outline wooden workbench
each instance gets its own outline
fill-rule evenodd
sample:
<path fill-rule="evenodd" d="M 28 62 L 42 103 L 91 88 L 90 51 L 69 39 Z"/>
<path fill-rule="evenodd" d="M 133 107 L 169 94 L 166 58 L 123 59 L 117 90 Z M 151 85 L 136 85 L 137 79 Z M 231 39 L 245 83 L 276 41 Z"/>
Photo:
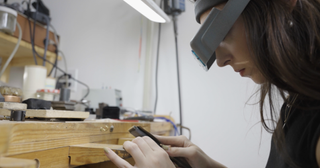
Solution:
<path fill-rule="evenodd" d="M 127 159 L 133 164 L 133 161 L 128 153 L 123 150 L 122 145 L 124 141 L 132 139 L 133 137 L 127 130 L 134 125 L 139 125 L 154 134 L 161 135 L 169 135 L 172 128 L 171 123 L 159 122 L 132 123 L 120 122 L 113 122 L 109 120 L 99 120 L 87 122 L 83 121 L 79 122 L 22 122 L 0 121 L 0 167 L 6 167 L 2 165 L 8 163 L 22 165 L 25 167 L 36 168 L 39 163 L 41 168 L 52 167 L 60 168 L 77 167 L 77 166 L 95 168 L 101 167 L 108 168 L 115 167 L 104 154 L 103 147 L 109 147 L 117 153 L 120 157 Z"/>

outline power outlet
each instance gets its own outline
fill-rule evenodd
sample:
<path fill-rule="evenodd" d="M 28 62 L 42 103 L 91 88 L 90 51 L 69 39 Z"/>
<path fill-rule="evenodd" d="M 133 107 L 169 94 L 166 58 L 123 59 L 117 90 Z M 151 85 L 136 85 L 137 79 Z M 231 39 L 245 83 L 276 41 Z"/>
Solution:
<path fill-rule="evenodd" d="M 69 81 L 70 85 L 70 88 L 72 92 L 76 92 L 77 90 L 78 81 L 77 83 L 75 80 L 71 79 Z M 78 69 L 68 69 L 68 74 L 70 74 L 74 79 L 78 80 Z"/>

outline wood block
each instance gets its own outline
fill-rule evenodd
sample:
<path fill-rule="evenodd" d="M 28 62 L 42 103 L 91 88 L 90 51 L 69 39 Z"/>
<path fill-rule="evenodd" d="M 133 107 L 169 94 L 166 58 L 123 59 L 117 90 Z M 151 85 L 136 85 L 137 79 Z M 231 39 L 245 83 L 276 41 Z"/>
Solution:
<path fill-rule="evenodd" d="M 170 123 L 164 122 L 152 122 L 150 126 L 151 126 L 151 132 L 152 134 L 161 135 L 166 134 L 166 133 L 171 131 L 173 127 Z"/>
<path fill-rule="evenodd" d="M 27 109 L 27 104 L 21 103 L 4 102 L 3 102 L 0 102 L 0 108 L 6 109 L 17 110 L 23 110 Z"/>
<path fill-rule="evenodd" d="M 125 141 L 131 141 L 135 138 L 119 138 L 118 143 L 118 145 L 123 145 Z"/>
<path fill-rule="evenodd" d="M 62 148 L 58 148 L 54 149 L 28 153 L 16 155 L 9 156 L 12 158 L 27 159 L 35 160 L 38 160 L 41 168 L 51 167 L 62 168 L 68 168 L 69 166 L 69 147 L 64 147 Z"/>
<path fill-rule="evenodd" d="M 88 112 L 82 112 L 70 111 L 52 110 L 28 110 L 30 109 L 26 110 L 26 118 L 55 118 L 60 119 L 58 118 L 69 119 L 85 119 L 89 117 L 90 113 Z M 11 111 L 7 109 L 0 109 L 0 115 L 9 116 L 11 115 Z"/>
<path fill-rule="evenodd" d="M 85 165 L 77 167 L 78 168 L 119 168 L 114 164 L 112 163 L 114 162 L 108 161 L 100 163 Z M 129 158 L 127 159 L 123 159 L 125 160 L 132 165 L 135 165 L 135 162 L 133 158 Z"/>
<path fill-rule="evenodd" d="M 89 144 L 76 145 L 70 146 L 70 150 L 69 154 L 71 159 L 70 160 L 70 165 L 81 165 L 97 163 L 104 162 L 109 160 L 109 158 L 105 155 L 104 150 L 105 147 L 109 147 L 112 150 L 119 156 L 122 158 L 129 158 L 131 157 L 129 153 L 124 150 L 122 145 L 101 144 L 91 143 L 87 143 Z"/>
<path fill-rule="evenodd" d="M 0 157 L 0 167 L 3 168 L 37 168 L 37 164 L 35 160 L 20 159 L 12 158 Z"/>
<path fill-rule="evenodd" d="M 6 154 L 8 150 L 9 146 L 9 144 L 11 133 L 12 126 L 11 124 L 7 124 L 1 123 L 0 126 L 1 133 L 0 134 L 0 159 L 1 157 L 1 156 Z"/>
<path fill-rule="evenodd" d="M 12 133 L 9 149 L 6 155 L 13 155 L 20 154 L 24 153 L 63 147 L 73 145 L 83 144 L 88 143 L 101 143 L 112 142 L 115 144 L 117 144 L 119 138 L 134 138 L 127 130 L 134 125 L 139 125 L 146 129 L 146 130 L 150 130 L 150 123 L 110 123 L 94 122 L 90 123 L 86 122 L 59 123 L 47 122 L 7 122 L 13 124 Z M 101 127 L 102 128 L 106 126 L 111 127 L 112 124 L 114 127 L 112 134 L 109 129 L 109 131 L 101 131 Z"/>

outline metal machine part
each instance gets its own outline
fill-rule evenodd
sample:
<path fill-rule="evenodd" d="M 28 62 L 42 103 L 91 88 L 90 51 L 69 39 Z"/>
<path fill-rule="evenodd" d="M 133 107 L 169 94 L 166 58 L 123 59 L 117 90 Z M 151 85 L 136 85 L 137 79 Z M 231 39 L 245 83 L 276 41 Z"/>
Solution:
<path fill-rule="evenodd" d="M 1 93 L 0 94 L 0 102 L 5 102 L 5 99 Z"/>
<path fill-rule="evenodd" d="M 27 109 L 43 109 L 48 110 L 50 109 L 52 104 L 51 103 L 50 101 L 40 100 L 42 99 L 35 99 L 31 98 L 26 100 L 25 99 L 22 103 L 28 104 L 27 105 Z"/>
<path fill-rule="evenodd" d="M 2 31 L 6 33 L 13 34 L 15 32 L 16 24 L 17 12 L 14 10 L 8 7 L 4 6 L 0 6 L 0 31 Z"/>
<path fill-rule="evenodd" d="M 200 17 L 203 13 L 212 8 L 210 13 L 205 21 L 191 42 L 192 53 L 193 53 L 195 57 L 199 62 L 202 67 L 207 71 L 208 71 L 216 59 L 215 51 L 219 45 L 223 40 L 229 31 L 241 14 L 251 0 L 198 0 L 195 5 L 195 13 L 197 22 L 200 23 Z M 213 7 L 222 3 L 227 2 L 225 6 L 221 11 Z"/>
<path fill-rule="evenodd" d="M 61 88 L 60 91 L 60 97 L 59 101 L 64 101 L 68 102 L 70 99 L 71 90 L 68 88 Z"/>
<path fill-rule="evenodd" d="M 185 12 L 185 0 L 164 0 L 164 8 L 165 12 L 169 15 L 177 15 L 183 12 Z"/>
<path fill-rule="evenodd" d="M 115 106 L 122 107 L 123 103 L 122 104 L 123 100 L 121 91 L 116 89 L 90 89 L 90 93 L 89 94 L 86 98 L 86 100 L 90 101 L 90 108 L 98 109 L 99 107 L 99 103 L 104 103 L 109 105 L 110 106 Z M 86 95 L 87 91 L 85 88 L 82 93 L 83 96 Z M 98 116 L 98 113 L 97 114 Z"/>
<path fill-rule="evenodd" d="M 25 121 L 25 119 L 26 111 L 12 110 L 11 113 L 10 120 L 13 121 Z"/>

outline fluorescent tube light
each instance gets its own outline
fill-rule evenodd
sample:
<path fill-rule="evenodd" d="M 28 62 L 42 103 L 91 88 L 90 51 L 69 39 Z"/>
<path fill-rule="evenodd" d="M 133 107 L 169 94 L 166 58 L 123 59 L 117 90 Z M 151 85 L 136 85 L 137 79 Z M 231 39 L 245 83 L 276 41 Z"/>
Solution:
<path fill-rule="evenodd" d="M 164 23 L 166 22 L 170 22 L 170 19 L 167 14 L 165 14 L 163 10 L 152 0 L 124 0 L 124 1 L 139 12 L 150 20 L 154 22 Z"/>

